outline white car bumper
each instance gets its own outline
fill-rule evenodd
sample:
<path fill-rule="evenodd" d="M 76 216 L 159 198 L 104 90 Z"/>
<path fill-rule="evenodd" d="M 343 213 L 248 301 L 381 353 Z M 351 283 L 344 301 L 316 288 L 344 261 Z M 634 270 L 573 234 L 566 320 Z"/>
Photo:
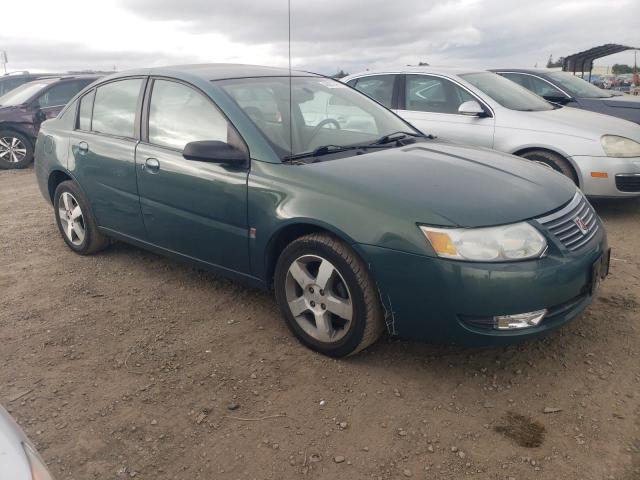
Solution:
<path fill-rule="evenodd" d="M 574 156 L 570 158 L 577 167 L 581 188 L 586 196 L 601 197 L 631 197 L 640 196 L 640 157 L 628 158 Z"/>

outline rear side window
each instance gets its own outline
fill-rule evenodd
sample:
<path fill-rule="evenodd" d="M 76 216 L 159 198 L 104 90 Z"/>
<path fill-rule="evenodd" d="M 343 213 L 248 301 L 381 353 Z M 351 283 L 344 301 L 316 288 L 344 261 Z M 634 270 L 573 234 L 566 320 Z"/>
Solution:
<path fill-rule="evenodd" d="M 78 116 L 78 124 L 77 128 L 81 130 L 89 131 L 91 128 L 91 119 L 93 107 L 93 103 L 95 94 L 95 90 L 93 90 L 81 98 Z"/>
<path fill-rule="evenodd" d="M 128 79 L 112 82 L 96 88 L 91 127 L 92 131 L 116 136 L 134 138 L 134 126 L 138 99 L 143 79 Z"/>
<path fill-rule="evenodd" d="M 355 84 L 355 88 L 388 108 L 392 108 L 392 100 L 395 75 L 376 75 L 374 76 L 369 76 L 358 79 Z"/>
<path fill-rule="evenodd" d="M 149 142 L 153 144 L 182 150 L 187 143 L 194 141 L 205 141 L 203 140 L 229 142 L 229 125 L 226 119 L 206 97 L 192 88 L 180 83 L 155 79 L 149 107 L 149 126 L 148 130 Z"/>

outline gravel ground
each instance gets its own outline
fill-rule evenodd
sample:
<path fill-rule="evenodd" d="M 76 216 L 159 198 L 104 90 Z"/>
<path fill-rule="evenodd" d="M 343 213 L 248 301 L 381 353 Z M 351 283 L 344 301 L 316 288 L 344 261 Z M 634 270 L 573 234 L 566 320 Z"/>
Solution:
<path fill-rule="evenodd" d="M 640 479 L 640 201 L 601 201 L 594 204 L 606 223 L 613 249 L 612 271 L 593 305 L 576 321 L 541 340 L 504 348 L 476 349 L 430 345 L 388 338 L 352 359 L 335 361 L 309 351 L 294 341 L 280 317 L 271 294 L 254 290 L 121 243 L 93 257 L 76 256 L 65 246 L 56 229 L 51 209 L 37 191 L 33 170 L 0 172 L 0 399 L 35 442 L 57 479 L 175 479 L 412 478 L 445 479 Z"/>

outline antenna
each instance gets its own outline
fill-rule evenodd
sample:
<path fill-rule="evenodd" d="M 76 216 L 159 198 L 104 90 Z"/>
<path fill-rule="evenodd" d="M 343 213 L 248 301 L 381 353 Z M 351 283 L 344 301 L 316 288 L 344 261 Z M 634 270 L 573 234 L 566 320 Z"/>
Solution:
<path fill-rule="evenodd" d="M 288 4 L 288 59 L 289 81 L 289 110 L 290 108 L 289 117 L 290 143 L 290 154 L 293 155 L 293 120 L 292 115 L 293 111 L 292 104 L 292 78 L 291 55 L 291 0 L 287 0 Z"/>

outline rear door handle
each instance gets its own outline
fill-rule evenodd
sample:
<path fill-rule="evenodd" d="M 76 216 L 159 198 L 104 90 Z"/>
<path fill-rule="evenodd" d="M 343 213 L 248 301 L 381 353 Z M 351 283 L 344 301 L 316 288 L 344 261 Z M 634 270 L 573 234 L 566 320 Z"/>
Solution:
<path fill-rule="evenodd" d="M 160 168 L 160 164 L 157 158 L 147 158 L 143 167 L 145 169 L 151 173 L 156 173 L 158 172 Z"/>
<path fill-rule="evenodd" d="M 89 150 L 89 146 L 87 142 L 83 141 L 82 141 L 78 143 L 77 147 L 80 153 L 83 154 L 87 153 Z"/>

